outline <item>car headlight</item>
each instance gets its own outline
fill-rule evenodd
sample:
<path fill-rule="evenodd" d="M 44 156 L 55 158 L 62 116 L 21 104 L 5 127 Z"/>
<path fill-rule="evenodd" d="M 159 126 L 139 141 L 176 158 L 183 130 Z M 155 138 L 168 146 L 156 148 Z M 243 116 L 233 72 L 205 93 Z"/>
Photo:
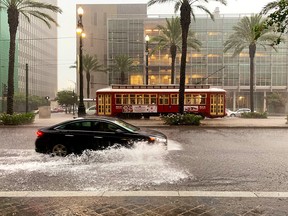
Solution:
<path fill-rule="evenodd" d="M 158 143 L 162 143 L 167 144 L 167 139 L 166 138 L 158 137 L 149 137 L 149 141 L 151 142 Z"/>

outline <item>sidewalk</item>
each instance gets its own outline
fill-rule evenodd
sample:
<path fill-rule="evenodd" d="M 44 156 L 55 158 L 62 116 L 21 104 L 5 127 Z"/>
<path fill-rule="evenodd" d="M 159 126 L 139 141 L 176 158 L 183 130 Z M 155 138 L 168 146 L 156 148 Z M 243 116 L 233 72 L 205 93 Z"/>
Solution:
<path fill-rule="evenodd" d="M 288 124 L 286 124 L 287 120 L 286 121 L 286 116 L 270 116 L 266 119 L 247 119 L 235 117 L 229 117 L 212 119 L 206 118 L 201 121 L 201 127 L 226 127 L 231 128 L 235 127 L 240 128 L 238 127 L 265 128 L 288 128 Z M 72 114 L 58 113 L 52 113 L 51 118 L 41 119 L 37 115 L 34 122 L 31 126 L 39 127 L 43 127 L 48 126 L 59 123 L 63 121 L 74 119 Z M 137 126 L 148 127 L 167 127 L 162 120 L 158 117 L 152 117 L 149 119 L 126 119 L 126 121 Z M 75 114 L 74 117 L 78 117 Z"/>

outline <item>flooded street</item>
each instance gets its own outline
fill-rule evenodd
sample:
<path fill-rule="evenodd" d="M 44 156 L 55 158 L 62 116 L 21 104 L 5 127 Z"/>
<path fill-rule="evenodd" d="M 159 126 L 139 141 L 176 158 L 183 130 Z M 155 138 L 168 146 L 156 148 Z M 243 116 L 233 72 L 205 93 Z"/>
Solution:
<path fill-rule="evenodd" d="M 80 155 L 70 155 L 65 158 L 36 153 L 34 149 L 35 133 L 35 128 L 16 128 L 12 130 L 15 135 L 11 136 L 11 129 L 1 128 L 0 133 L 0 191 L 37 191 L 41 190 L 60 191 L 95 191 L 156 190 L 160 191 L 179 190 L 233 190 L 245 191 L 249 190 L 268 191 L 288 191 L 288 174 L 287 170 L 288 164 L 288 136 L 287 129 L 222 129 L 186 127 L 164 127 L 156 129 L 168 135 L 168 147 L 138 143 L 131 149 L 124 148 L 112 149 L 101 151 L 87 151 Z"/>
<path fill-rule="evenodd" d="M 33 150 L 26 150 L 4 149 L 0 150 L 0 190 L 4 191 L 7 190 L 93 190 L 137 190 L 144 189 L 149 185 L 158 185 L 164 183 L 172 184 L 188 177 L 188 174 L 183 170 L 167 160 L 168 152 L 164 146 L 152 146 L 145 143 L 137 143 L 135 148 L 130 149 L 124 148 L 112 149 L 101 151 L 86 151 L 81 155 L 70 155 L 64 158 L 41 154 L 37 153 Z M 177 142 L 173 145 L 171 140 L 170 148 L 176 150 L 182 148 Z"/>

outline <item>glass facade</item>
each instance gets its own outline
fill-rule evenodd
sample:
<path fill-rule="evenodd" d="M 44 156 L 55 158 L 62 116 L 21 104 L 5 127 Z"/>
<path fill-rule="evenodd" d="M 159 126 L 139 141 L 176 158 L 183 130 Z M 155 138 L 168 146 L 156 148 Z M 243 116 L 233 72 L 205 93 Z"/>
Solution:
<path fill-rule="evenodd" d="M 229 36 L 233 31 L 232 27 L 237 24 L 243 16 L 250 16 L 246 14 L 244 15 L 219 15 L 215 16 L 215 21 L 204 15 L 196 17 L 196 22 L 192 21 L 190 28 L 196 33 L 196 37 L 202 42 L 201 50 L 198 52 L 189 48 L 187 53 L 186 80 L 186 84 L 207 84 L 227 90 L 227 107 L 234 110 L 243 107 L 249 107 L 250 64 L 248 48 L 243 51 L 239 56 L 232 58 L 233 49 L 224 54 L 223 50 L 223 45 Z M 121 17 L 116 16 L 108 19 L 108 52 L 107 56 L 108 66 L 112 64 L 114 57 L 119 54 L 126 54 L 131 57 L 137 66 L 137 70 L 127 73 L 127 84 L 144 84 L 146 71 L 145 68 L 145 35 L 149 35 L 150 38 L 160 33 L 156 25 L 166 25 L 165 19 L 170 16 L 149 17 L 125 16 L 121 15 Z M 266 110 L 265 98 L 268 93 L 274 91 L 286 93 L 288 80 L 287 76 L 288 62 L 287 44 L 283 43 L 277 46 L 277 53 L 274 49 L 267 47 L 265 50 L 262 46 L 257 46 L 255 61 L 255 108 L 258 112 Z M 148 66 L 149 84 L 171 84 L 171 58 L 168 50 L 160 50 L 151 54 L 151 50 L 156 46 L 152 43 L 148 43 L 149 53 Z M 111 71 L 109 75 L 109 84 L 119 84 L 120 80 L 120 75 L 115 72 Z M 179 83 L 180 60 L 181 54 L 179 50 L 176 59 L 176 83 Z"/>
<path fill-rule="evenodd" d="M 16 41 L 14 83 L 15 93 L 26 93 L 26 64 L 28 64 L 28 81 L 29 95 L 48 96 L 51 98 L 55 98 L 57 91 L 57 28 L 53 23 L 50 30 L 45 23 L 34 17 L 30 17 L 30 24 L 26 18 L 20 15 Z M 7 10 L 0 10 L 0 82 L 1 86 L 0 91 L 0 112 L 5 111 L 6 103 L 2 99 L 3 84 L 7 85 L 8 75 L 9 47 L 9 31 L 7 15 Z M 41 0 L 42 2 L 46 2 L 50 4 L 57 5 L 57 0 Z M 57 21 L 57 14 L 51 13 L 50 15 Z"/>

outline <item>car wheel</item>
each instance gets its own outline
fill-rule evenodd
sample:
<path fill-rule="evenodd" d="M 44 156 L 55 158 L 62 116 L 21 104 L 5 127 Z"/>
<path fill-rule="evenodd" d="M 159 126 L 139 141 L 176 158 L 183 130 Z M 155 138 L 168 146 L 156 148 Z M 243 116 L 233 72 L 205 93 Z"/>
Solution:
<path fill-rule="evenodd" d="M 52 155 L 57 156 L 65 157 L 68 153 L 67 147 L 65 145 L 61 144 L 57 144 L 53 146 L 52 149 Z"/>
<path fill-rule="evenodd" d="M 234 114 L 229 115 L 232 117 L 236 117 L 236 115 Z"/>

